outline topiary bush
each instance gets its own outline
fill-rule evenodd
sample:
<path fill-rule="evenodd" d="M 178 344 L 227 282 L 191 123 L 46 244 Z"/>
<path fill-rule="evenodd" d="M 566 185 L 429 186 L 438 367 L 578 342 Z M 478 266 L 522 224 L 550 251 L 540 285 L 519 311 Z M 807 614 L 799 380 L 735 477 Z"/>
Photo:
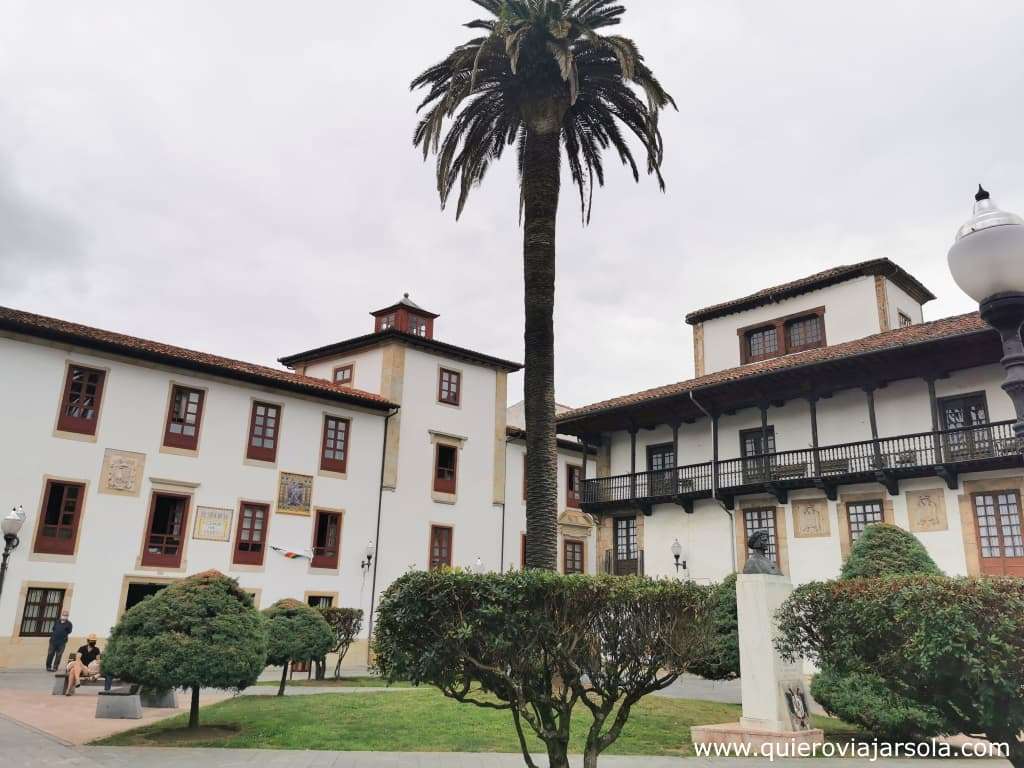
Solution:
<path fill-rule="evenodd" d="M 811 694 L 828 713 L 849 723 L 859 725 L 877 736 L 901 741 L 923 738 L 941 733 L 942 718 L 932 705 L 912 701 L 886 685 L 885 681 L 866 668 L 844 674 L 825 664 L 812 682 Z M 887 524 L 872 524 L 867 527 L 855 543 L 841 570 L 840 579 L 877 578 L 912 574 L 941 575 L 940 570 L 919 540 L 912 534 L 896 526 Z"/>
<path fill-rule="evenodd" d="M 386 680 L 434 685 L 455 701 L 510 711 L 527 766 L 534 766 L 524 734 L 530 730 L 545 743 L 552 768 L 567 768 L 570 721 L 578 704 L 590 715 L 583 765 L 594 768 L 599 755 L 617 739 L 635 704 L 645 695 L 667 687 L 704 654 L 710 641 L 710 588 L 686 582 L 625 577 L 566 576 L 540 569 L 489 575 L 446 570 L 408 573 L 391 584 L 382 597 L 373 641 L 377 669 Z"/>
<path fill-rule="evenodd" d="M 932 575 L 913 575 L 873 579 L 857 579 L 807 584 L 796 589 L 779 611 L 778 649 L 788 658 L 805 657 L 843 677 L 869 672 L 881 680 L 886 688 L 917 707 L 933 709 L 941 721 L 940 733 L 984 733 L 992 742 L 1009 744 L 1012 765 L 1024 768 L 1024 744 L 1016 738 L 1024 728 L 1024 578 L 954 578 Z"/>
<path fill-rule="evenodd" d="M 216 571 L 207 571 L 171 585 L 127 610 L 113 629 L 103 657 L 103 672 L 154 690 L 191 689 L 190 729 L 199 726 L 199 694 L 202 687 L 242 690 L 255 683 L 266 664 L 267 638 L 264 624 L 249 595 L 238 587 L 237 582 Z"/>
<path fill-rule="evenodd" d="M 278 601 L 263 611 L 268 640 L 267 663 L 284 667 L 277 696 L 284 696 L 289 664 L 293 661 L 310 662 L 325 655 L 333 645 L 333 634 L 327 622 L 316 609 L 294 599 L 287 598 Z"/>
<path fill-rule="evenodd" d="M 813 678 L 810 689 L 811 695 L 828 713 L 848 723 L 859 725 L 875 737 L 895 741 L 919 740 L 942 733 L 944 724 L 942 717 L 933 707 L 917 703 L 896 693 L 887 686 L 885 680 L 873 673 L 853 671 L 841 674 L 826 666 Z"/>
<path fill-rule="evenodd" d="M 738 678 L 740 674 L 736 585 L 736 574 L 731 574 L 714 587 L 712 594 L 711 623 L 713 637 L 707 656 L 696 660 L 689 671 L 708 680 L 730 680 Z"/>
<path fill-rule="evenodd" d="M 886 524 L 873 524 L 866 527 L 853 546 L 848 557 L 841 570 L 840 579 L 869 578 L 920 573 L 939 575 L 941 571 L 916 536 L 894 525 Z"/>

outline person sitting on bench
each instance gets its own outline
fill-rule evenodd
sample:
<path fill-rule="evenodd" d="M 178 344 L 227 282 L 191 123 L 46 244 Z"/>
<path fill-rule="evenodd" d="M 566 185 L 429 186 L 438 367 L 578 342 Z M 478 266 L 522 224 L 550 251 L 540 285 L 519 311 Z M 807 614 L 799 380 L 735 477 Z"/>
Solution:
<path fill-rule="evenodd" d="M 95 634 L 90 634 L 87 638 L 87 643 L 79 648 L 77 654 L 68 662 L 65 695 L 71 695 L 79 685 L 81 677 L 92 678 L 100 677 L 100 650 L 97 645 L 97 638 Z"/>

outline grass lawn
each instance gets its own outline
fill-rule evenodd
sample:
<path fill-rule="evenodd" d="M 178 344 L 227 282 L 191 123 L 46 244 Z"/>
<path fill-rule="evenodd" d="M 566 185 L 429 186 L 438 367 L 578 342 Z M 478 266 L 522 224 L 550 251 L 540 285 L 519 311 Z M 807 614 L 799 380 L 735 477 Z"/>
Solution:
<path fill-rule="evenodd" d="M 287 697 L 239 697 L 204 708 L 201 713 L 202 732 L 195 738 L 182 728 L 187 723 L 184 715 L 100 740 L 96 744 L 130 746 L 194 746 L 362 751 L 452 752 L 519 752 L 519 748 L 510 713 L 451 702 L 434 689 L 426 688 L 400 693 L 319 694 Z M 692 754 L 689 729 L 691 725 L 738 721 L 741 709 L 737 705 L 649 696 L 636 706 L 618 741 L 607 752 L 613 754 L 683 756 Z M 582 752 L 583 730 L 591 719 L 581 706 L 572 738 L 572 752 Z M 851 731 L 847 725 L 822 718 L 815 723 L 835 736 Z M 534 739 L 532 749 L 543 752 L 541 741 Z"/>
<path fill-rule="evenodd" d="M 406 688 L 412 685 L 407 682 L 397 682 L 390 684 L 378 677 L 366 676 L 356 676 L 354 677 L 345 677 L 338 679 L 330 678 L 322 680 L 309 680 L 305 679 L 297 680 L 292 680 L 287 683 L 288 689 L 294 686 L 301 687 L 363 687 L 374 688 L 397 687 Z M 272 686 L 276 688 L 280 685 L 280 680 L 265 680 L 257 682 L 257 686 Z"/>

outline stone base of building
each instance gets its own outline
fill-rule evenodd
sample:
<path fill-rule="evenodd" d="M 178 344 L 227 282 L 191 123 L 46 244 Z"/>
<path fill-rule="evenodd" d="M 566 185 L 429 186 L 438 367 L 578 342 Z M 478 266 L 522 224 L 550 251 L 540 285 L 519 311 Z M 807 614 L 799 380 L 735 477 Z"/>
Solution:
<path fill-rule="evenodd" d="M 824 732 L 820 729 L 812 729 L 804 731 L 788 731 L 753 728 L 742 723 L 734 723 L 696 726 L 691 727 L 691 738 L 694 744 L 747 744 L 757 750 L 769 745 L 776 747 L 786 745 L 790 747 L 786 754 L 793 755 L 793 747 L 802 744 L 820 744 L 824 742 Z"/>

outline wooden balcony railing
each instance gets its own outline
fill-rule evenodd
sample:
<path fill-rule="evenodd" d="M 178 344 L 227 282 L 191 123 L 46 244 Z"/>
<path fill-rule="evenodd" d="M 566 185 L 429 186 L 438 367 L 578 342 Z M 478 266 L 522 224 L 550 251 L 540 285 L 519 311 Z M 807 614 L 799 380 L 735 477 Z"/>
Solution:
<path fill-rule="evenodd" d="M 942 474 L 964 465 L 1007 464 L 1020 460 L 1023 446 L 1013 433 L 1011 420 L 967 428 L 919 433 L 848 443 L 743 457 L 718 462 L 718 489 L 727 493 L 780 484 L 792 487 L 808 487 L 821 483 L 859 482 L 874 476 L 908 477 Z M 630 502 L 649 503 L 680 498 L 709 497 L 713 486 L 713 462 L 704 462 L 669 469 L 585 480 L 581 499 L 584 506 L 625 504 Z"/>
<path fill-rule="evenodd" d="M 621 552 L 613 548 L 604 551 L 602 561 L 603 565 L 602 572 L 606 574 L 621 576 L 628 575 L 644 576 L 644 550 L 637 550 L 633 552 Z"/>

